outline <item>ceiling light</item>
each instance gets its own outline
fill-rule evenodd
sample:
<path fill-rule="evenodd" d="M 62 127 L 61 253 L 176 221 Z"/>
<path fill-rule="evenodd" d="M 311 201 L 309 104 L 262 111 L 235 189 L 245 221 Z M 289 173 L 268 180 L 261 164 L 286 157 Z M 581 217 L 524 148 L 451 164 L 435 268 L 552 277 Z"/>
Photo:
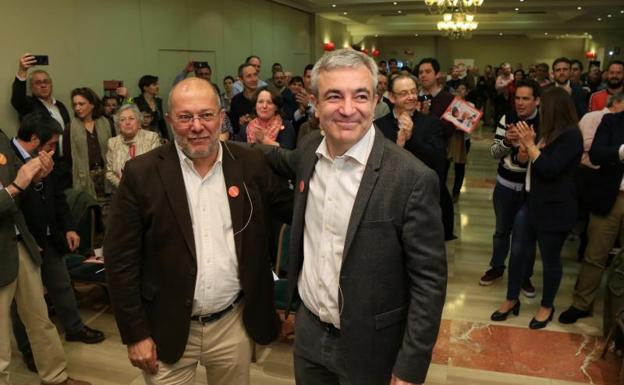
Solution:
<path fill-rule="evenodd" d="M 378 34 L 375 34 L 377 35 L 375 35 L 373 36 L 378 37 Z"/>
<path fill-rule="evenodd" d="M 582 6 L 578 6 L 577 9 L 578 10 L 582 10 Z"/>
<path fill-rule="evenodd" d="M 397 5 L 398 4 L 395 0 L 395 2 L 393 2 L 393 5 Z"/>
<path fill-rule="evenodd" d="M 448 13 L 454 13 L 475 14 L 477 11 L 483 4 L 485 0 L 424 0 L 430 14 L 438 14 L 442 15 Z"/>
<path fill-rule="evenodd" d="M 520 0 L 520 2 L 524 2 L 524 0 Z"/>
<path fill-rule="evenodd" d="M 608 14 L 607 17 L 610 18 L 612 17 L 612 14 Z"/>
<path fill-rule="evenodd" d="M 515 11 L 519 11 L 519 8 L 517 7 L 516 6 Z"/>
<path fill-rule="evenodd" d="M 624 14 L 624 10 L 621 10 L 620 13 L 623 14 Z"/>
<path fill-rule="evenodd" d="M 548 36 L 548 32 L 545 32 L 544 35 L 547 36 Z"/>
<path fill-rule="evenodd" d="M 415 33 L 414 36 L 417 37 L 420 35 L 417 33 Z"/>
<path fill-rule="evenodd" d="M 474 19 L 474 15 L 457 12 L 445 13 L 443 16 L 443 20 L 437 23 L 438 30 L 451 39 L 468 38 L 472 37 L 472 32 L 477 29 L 478 23 Z"/>
<path fill-rule="evenodd" d="M 399 10 L 396 12 L 400 14 L 403 12 L 400 10 Z"/>
<path fill-rule="evenodd" d="M 503 36 L 503 33 L 501 32 L 500 31 L 499 36 Z"/>
<path fill-rule="evenodd" d="M 599 21 L 602 21 L 602 19 L 603 18 L 599 17 L 598 16 L 597 21 L 601 22 Z"/>
<path fill-rule="evenodd" d="M 336 4 L 332 4 L 332 7 L 335 8 L 336 6 Z"/>
<path fill-rule="evenodd" d="M 347 15 L 349 13 L 345 11 L 344 13 L 343 11 L 343 15 Z"/>

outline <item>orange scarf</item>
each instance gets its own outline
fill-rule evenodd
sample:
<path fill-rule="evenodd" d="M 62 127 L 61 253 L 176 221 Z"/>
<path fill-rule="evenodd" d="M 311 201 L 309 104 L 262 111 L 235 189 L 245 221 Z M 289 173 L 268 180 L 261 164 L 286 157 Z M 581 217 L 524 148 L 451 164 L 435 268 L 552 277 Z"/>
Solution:
<path fill-rule="evenodd" d="M 248 123 L 246 130 L 247 140 L 248 143 L 255 143 L 256 132 L 260 132 L 264 134 L 264 137 L 270 139 L 271 141 L 275 141 L 280 131 L 284 129 L 284 126 L 280 115 L 275 115 L 273 118 L 267 121 L 263 121 L 256 117 Z"/>

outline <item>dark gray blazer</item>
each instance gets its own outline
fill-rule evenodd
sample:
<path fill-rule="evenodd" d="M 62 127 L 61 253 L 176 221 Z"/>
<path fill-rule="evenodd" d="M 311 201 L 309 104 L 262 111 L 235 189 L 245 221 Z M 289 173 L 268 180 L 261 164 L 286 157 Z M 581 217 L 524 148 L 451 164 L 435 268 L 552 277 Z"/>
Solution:
<path fill-rule="evenodd" d="M 345 242 L 339 283 L 343 294 L 341 320 L 341 341 L 348 353 L 345 359 L 350 381 L 355 384 L 388 384 L 392 373 L 404 380 L 417 383 L 424 382 L 437 336 L 446 292 L 447 271 L 443 230 L 439 205 L 439 187 L 437 175 L 413 155 L 387 140 L 380 131 L 376 129 L 374 144 L 365 169 L 352 211 Z M 293 179 L 296 189 L 291 234 L 291 256 L 289 274 L 289 295 L 291 303 L 296 293 L 298 278 L 303 265 L 303 233 L 309 181 L 313 174 L 317 158 L 315 151 L 323 138 L 318 131 L 305 136 L 295 151 L 274 148 L 267 151 L 267 159 L 277 173 Z"/>
<path fill-rule="evenodd" d="M 0 157 L 3 161 L 0 164 L 0 182 L 3 187 L 0 191 L 0 288 L 11 283 L 16 279 L 19 266 L 15 227 L 17 227 L 23 238 L 26 247 L 33 261 L 36 265 L 40 265 L 41 259 L 38 247 L 33 237 L 29 231 L 24 220 L 22 213 L 19 208 L 19 196 L 13 199 L 5 189 L 14 179 L 21 164 L 15 155 L 10 145 L 9 138 L 0 130 Z"/>

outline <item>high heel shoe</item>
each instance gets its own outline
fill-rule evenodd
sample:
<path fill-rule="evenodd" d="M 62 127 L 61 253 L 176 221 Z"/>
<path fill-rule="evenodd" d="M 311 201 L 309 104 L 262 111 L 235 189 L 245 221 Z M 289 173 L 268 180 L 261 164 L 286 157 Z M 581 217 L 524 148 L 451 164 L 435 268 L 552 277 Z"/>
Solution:
<path fill-rule="evenodd" d="M 553 314 L 555 313 L 555 309 L 553 305 L 551 312 L 547 320 L 541 321 L 537 320 L 533 317 L 529 324 L 529 328 L 532 329 L 541 329 L 547 326 L 547 325 L 553 318 Z"/>
<path fill-rule="evenodd" d="M 519 300 L 517 300 L 513 307 L 506 312 L 495 311 L 491 316 L 490 319 L 493 321 L 505 321 L 508 317 L 510 313 L 512 313 L 516 316 L 518 316 L 520 309 L 520 304 Z"/>

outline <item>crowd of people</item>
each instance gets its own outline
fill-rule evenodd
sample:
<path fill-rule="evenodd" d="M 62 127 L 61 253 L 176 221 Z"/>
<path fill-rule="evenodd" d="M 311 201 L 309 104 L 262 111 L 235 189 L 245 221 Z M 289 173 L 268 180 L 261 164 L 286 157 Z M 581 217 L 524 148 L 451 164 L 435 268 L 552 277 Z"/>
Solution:
<path fill-rule="evenodd" d="M 493 199 L 495 222 L 490 267 L 478 281 L 485 287 L 503 278 L 509 254 L 507 295 L 490 320 L 501 321 L 520 312 L 520 295 L 537 296 L 531 280 L 537 247 L 543 263 L 542 301 L 528 327 L 541 329 L 551 321 L 562 273 L 561 248 L 574 226 L 580 227 L 582 265 L 571 306 L 558 316 L 561 323 L 572 323 L 591 314 L 610 251 L 619 235 L 624 211 L 624 62 L 616 61 L 584 73 L 581 61 L 562 58 L 524 68 L 507 63 L 483 69 L 456 64 L 445 74 L 436 58 L 424 58 L 411 70 L 394 59 L 378 62 L 350 48 L 327 53 L 316 63 L 305 66 L 300 77 L 273 63 L 270 78 L 261 80 L 262 58 L 249 55 L 232 76 L 225 76 L 221 85 L 214 83 L 209 62 L 189 62 L 175 78 L 167 103 L 159 96 L 159 77 L 150 74 L 139 78 L 136 98 L 123 86 L 102 97 L 86 86 L 71 90 L 71 111 L 54 97 L 51 74 L 37 67 L 34 55 L 21 55 L 10 101 L 21 119 L 15 139 L 0 135 L 0 220 L 3 258 L 0 273 L 0 384 L 8 384 L 11 321 L 24 362 L 47 384 L 88 384 L 68 377 L 61 341 L 47 314 L 44 285 L 68 341 L 99 343 L 106 336 L 82 323 L 63 254 L 77 250 L 81 242 L 66 196 L 75 193 L 104 207 L 104 249 L 108 283 L 117 323 L 131 363 L 143 370 L 147 384 L 182 383 L 193 377 L 197 361 L 206 367 L 210 384 L 248 383 L 253 343 L 269 344 L 280 330 L 273 303 L 272 267 L 276 223 L 291 223 L 289 303 L 298 304 L 294 355 L 296 383 L 422 383 L 427 372 L 445 298 L 446 264 L 444 241 L 454 240 L 455 205 L 460 199 L 471 144 L 469 131 L 444 118 L 453 102 L 460 101 L 483 113 L 482 124 L 495 128 L 490 154 L 498 163 Z M 451 163 L 455 166 L 452 188 L 446 187 Z"/>

